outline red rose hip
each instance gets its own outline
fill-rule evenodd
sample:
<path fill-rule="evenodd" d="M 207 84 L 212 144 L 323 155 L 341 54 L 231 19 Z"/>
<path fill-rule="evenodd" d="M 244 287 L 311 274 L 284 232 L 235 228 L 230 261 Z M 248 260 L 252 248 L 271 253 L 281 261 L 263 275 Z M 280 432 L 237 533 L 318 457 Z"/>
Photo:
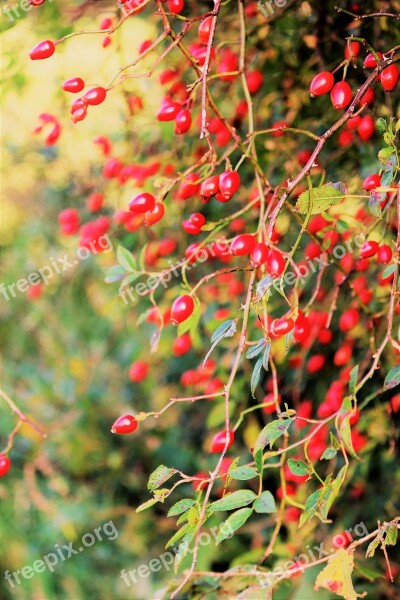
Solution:
<path fill-rule="evenodd" d="M 156 201 L 153 195 L 147 192 L 143 192 L 135 197 L 130 201 L 129 206 L 130 211 L 137 213 L 145 213 L 154 209 Z"/>
<path fill-rule="evenodd" d="M 41 60 L 46 59 L 50 57 L 54 54 L 55 50 L 55 45 L 51 40 L 46 40 L 41 42 L 34 47 L 29 54 L 32 61 L 33 60 Z"/>
<path fill-rule="evenodd" d="M 227 438 L 227 431 L 223 431 L 216 434 L 212 441 L 210 449 L 210 453 L 219 453 L 223 452 L 226 444 Z M 228 441 L 227 450 L 233 445 L 235 436 L 232 430 L 228 432 Z"/>
<path fill-rule="evenodd" d="M 192 296 L 188 295 L 182 295 L 175 300 L 172 306 L 171 315 L 171 322 L 176 325 L 181 323 L 188 319 L 192 314 L 194 310 L 195 305 Z"/>
<path fill-rule="evenodd" d="M 127 414 L 120 417 L 116 420 L 111 429 L 111 432 L 117 434 L 126 434 L 133 433 L 137 429 L 138 425 L 137 420 L 131 415 Z"/>

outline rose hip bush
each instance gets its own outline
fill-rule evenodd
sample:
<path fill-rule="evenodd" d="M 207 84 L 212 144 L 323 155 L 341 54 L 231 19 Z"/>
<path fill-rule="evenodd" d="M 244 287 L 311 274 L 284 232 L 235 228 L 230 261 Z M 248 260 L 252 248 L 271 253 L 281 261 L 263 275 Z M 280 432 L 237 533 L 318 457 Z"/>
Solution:
<path fill-rule="evenodd" d="M 118 48 L 120 32 L 133 20 L 150 19 L 156 33 L 130 52 L 130 59 L 103 80 L 76 71 L 58 84 L 62 97 L 51 113 L 41 113 L 35 132 L 46 146 L 62 147 L 66 133 L 73 144 L 76 129 L 94 119 L 99 160 L 91 172 L 90 190 L 80 202 L 65 203 L 51 226 L 58 227 L 60 238 L 73 237 L 75 245 L 100 255 L 102 235 L 109 235 L 116 250 L 105 269 L 105 281 L 119 300 L 117 337 L 135 336 L 142 341 L 121 377 L 132 384 L 130 398 L 106 410 L 115 416 L 109 425 L 127 459 L 133 442 L 136 462 L 150 438 L 153 447 L 168 439 L 169 449 L 161 463 L 146 471 L 148 492 L 135 512 L 153 511 L 170 535 L 165 548 L 177 547 L 173 574 L 163 578 L 162 597 L 291 597 L 292 593 L 325 597 L 320 587 L 349 600 L 359 596 L 352 584 L 375 597 L 395 597 L 393 584 L 400 568 L 394 552 L 400 519 L 396 513 L 396 444 L 399 409 L 400 357 L 399 329 L 400 181 L 398 91 L 400 56 L 397 3 L 369 2 L 368 13 L 361 3 L 290 3 L 266 16 L 256 2 L 233 1 L 130 0 L 102 7 L 101 18 L 91 2 L 83 7 L 89 25 L 82 30 L 70 19 L 61 38 L 51 32 L 26 54 L 45 68 L 68 46 L 96 34 L 104 60 Z M 118 94 L 124 99 L 119 130 L 106 136 L 96 112 L 100 104 L 106 119 L 108 102 Z M 12 471 L 12 448 L 16 430 L 0 457 L 0 476 Z M 314 543 L 333 552 L 310 557 L 306 565 L 296 558 Z M 4 392 L 4 398 L 21 422 L 37 427 Z M 216 527 L 214 551 L 202 547 L 202 533 Z M 361 521 L 367 529 L 359 540 L 345 531 Z M 35 8 L 38 21 L 47 19 L 45 3 Z M 346 544 L 331 542 L 344 535 Z M 114 197 L 124 197 L 115 209 Z"/>

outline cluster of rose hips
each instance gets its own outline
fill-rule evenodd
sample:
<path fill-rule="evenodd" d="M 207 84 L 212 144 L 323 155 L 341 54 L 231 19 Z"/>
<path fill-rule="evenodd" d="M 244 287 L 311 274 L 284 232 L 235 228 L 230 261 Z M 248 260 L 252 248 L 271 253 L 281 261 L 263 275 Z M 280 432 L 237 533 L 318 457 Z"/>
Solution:
<path fill-rule="evenodd" d="M 338 110 L 345 109 L 351 103 L 353 96 L 353 92 L 350 86 L 346 81 L 342 81 L 335 83 L 335 79 L 333 73 L 329 71 L 324 71 L 317 74 L 313 79 L 310 85 L 310 95 L 313 97 L 324 95 L 330 92 L 332 104 Z M 377 78 L 385 91 L 393 91 L 397 84 L 399 79 L 399 70 L 396 64 L 392 64 L 384 68 Z M 361 46 L 359 42 L 350 42 L 350 49 L 346 45 L 345 57 L 355 59 L 360 52 Z M 375 69 L 378 65 L 377 61 L 374 55 L 371 53 L 366 56 L 363 66 L 367 69 Z M 383 54 L 379 52 L 377 54 L 380 60 L 384 58 Z M 364 102 L 367 103 L 368 98 L 364 98 Z"/>

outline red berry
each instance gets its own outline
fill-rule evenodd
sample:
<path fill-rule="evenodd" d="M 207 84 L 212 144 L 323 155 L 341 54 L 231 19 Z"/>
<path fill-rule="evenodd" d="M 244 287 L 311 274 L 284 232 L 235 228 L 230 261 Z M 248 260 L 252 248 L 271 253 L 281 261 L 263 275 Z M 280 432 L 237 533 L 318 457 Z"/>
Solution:
<path fill-rule="evenodd" d="M 194 310 L 195 304 L 192 296 L 186 294 L 179 297 L 175 300 L 172 306 L 171 315 L 171 322 L 176 325 L 181 323 L 188 319 L 192 314 Z"/>
<path fill-rule="evenodd" d="M 132 199 L 129 204 L 129 210 L 136 213 L 145 213 L 154 209 L 156 201 L 153 195 L 147 192 L 143 192 Z"/>
<path fill-rule="evenodd" d="M 230 253 L 235 256 L 241 256 L 250 255 L 256 244 L 256 239 L 253 235 L 249 234 L 240 234 L 233 239 L 230 246 Z"/>
<path fill-rule="evenodd" d="M 137 420 L 131 415 L 127 414 L 120 417 L 116 420 L 111 429 L 111 432 L 115 434 L 128 434 L 133 432 L 137 429 L 138 425 Z"/>
<path fill-rule="evenodd" d="M 190 219 L 189 219 L 196 227 L 200 228 L 204 226 L 206 222 L 206 219 L 203 214 L 199 213 L 193 213 L 190 217 Z"/>
<path fill-rule="evenodd" d="M 375 96 L 374 92 L 372 88 L 368 88 L 366 92 L 363 95 L 360 102 L 363 105 L 371 105 L 374 100 Z"/>
<path fill-rule="evenodd" d="M 145 226 L 151 226 L 160 221 L 163 217 L 165 213 L 165 207 L 163 203 L 161 202 L 156 202 L 153 209 L 145 213 L 145 220 L 144 222 Z"/>
<path fill-rule="evenodd" d="M 137 383 L 142 382 L 148 375 L 149 370 L 149 366 L 147 362 L 138 360 L 130 365 L 129 372 L 129 378 L 132 382 Z"/>
<path fill-rule="evenodd" d="M 370 191 L 380 186 L 381 184 L 381 176 L 378 174 L 372 174 L 368 176 L 364 179 L 363 185 L 363 189 L 367 191 Z"/>
<path fill-rule="evenodd" d="M 348 83 L 344 81 L 340 81 L 334 85 L 331 91 L 331 100 L 334 107 L 338 110 L 344 109 L 349 105 L 352 99 L 352 91 Z"/>
<path fill-rule="evenodd" d="M 67 208 L 59 213 L 58 217 L 58 221 L 60 225 L 62 235 L 73 235 L 78 232 L 80 225 L 80 220 L 79 213 L 76 209 L 72 208 Z"/>
<path fill-rule="evenodd" d="M 262 243 L 256 243 L 251 253 L 251 262 L 254 267 L 259 267 L 265 263 L 267 259 L 269 253 L 269 249 L 266 244 Z"/>
<path fill-rule="evenodd" d="M 387 264 L 391 261 L 392 257 L 392 251 L 389 245 L 383 245 L 379 247 L 378 254 L 378 261 L 382 264 Z"/>
<path fill-rule="evenodd" d="M 219 175 L 213 175 L 205 180 L 200 187 L 200 196 L 205 198 L 209 198 L 219 192 Z"/>
<path fill-rule="evenodd" d="M 184 8 L 184 0 L 168 0 L 168 7 L 170 12 L 176 14 L 177 14 L 181 13 Z"/>
<path fill-rule="evenodd" d="M 360 317 L 359 312 L 355 309 L 349 309 L 343 313 L 340 317 L 339 322 L 339 327 L 342 332 L 349 331 L 355 327 L 359 322 Z"/>
<path fill-rule="evenodd" d="M 371 138 L 375 131 L 375 124 L 373 119 L 371 115 L 367 115 L 362 118 L 360 123 L 357 128 L 357 132 L 360 137 L 362 141 L 366 141 Z"/>
<path fill-rule="evenodd" d="M 186 109 L 181 109 L 178 113 L 175 118 L 175 133 L 179 135 L 184 134 L 188 132 L 190 128 L 192 123 L 192 119 L 190 111 Z"/>
<path fill-rule="evenodd" d="M 177 115 L 181 109 L 181 104 L 172 100 L 168 97 L 165 97 L 157 114 L 157 120 L 161 122 L 166 122 L 174 120 Z"/>
<path fill-rule="evenodd" d="M 10 458 L 6 455 L 0 454 L 0 477 L 4 476 L 7 474 L 11 467 L 11 462 Z"/>
<path fill-rule="evenodd" d="M 179 199 L 185 200 L 190 198 L 196 195 L 199 190 L 199 186 L 198 182 L 199 176 L 195 173 L 190 173 L 186 178 L 185 176 L 185 181 L 181 182 L 179 187 L 178 194 Z"/>
<path fill-rule="evenodd" d="M 264 79 L 263 75 L 260 71 L 256 70 L 254 70 L 246 73 L 246 79 L 248 88 L 250 93 L 253 94 L 257 93 L 261 87 L 263 83 Z"/>
<path fill-rule="evenodd" d="M 75 123 L 79 122 L 85 119 L 87 115 L 87 107 L 83 106 L 72 111 L 71 120 Z"/>
<path fill-rule="evenodd" d="M 385 91 L 392 91 L 396 86 L 399 80 L 399 70 L 396 64 L 392 64 L 384 69 L 381 74 L 381 85 Z"/>
<path fill-rule="evenodd" d="M 198 28 L 198 35 L 202 44 L 207 45 L 209 39 L 212 21 L 212 17 L 208 16 L 201 22 Z"/>
<path fill-rule="evenodd" d="M 296 321 L 294 329 L 294 340 L 301 344 L 307 341 L 309 337 L 311 328 L 309 319 L 305 316 L 300 316 Z"/>
<path fill-rule="evenodd" d="M 210 453 L 222 453 L 225 448 L 226 442 L 228 438 L 228 442 L 227 449 L 228 449 L 233 445 L 235 436 L 232 430 L 228 432 L 228 437 L 226 431 L 218 432 L 214 437 L 210 449 Z"/>
<path fill-rule="evenodd" d="M 192 347 L 192 343 L 190 334 L 185 333 L 174 340 L 172 349 L 174 356 L 181 356 L 189 352 Z"/>
<path fill-rule="evenodd" d="M 326 361 L 325 356 L 321 354 L 317 354 L 313 356 L 307 361 L 306 368 L 309 373 L 312 374 L 319 372 L 323 367 Z"/>
<path fill-rule="evenodd" d="M 284 270 L 286 265 L 285 260 L 282 254 L 278 250 L 270 250 L 266 263 L 266 267 L 269 274 L 273 277 L 278 277 L 282 274 Z"/>
<path fill-rule="evenodd" d="M 72 93 L 78 93 L 82 91 L 84 89 L 85 85 L 84 80 L 78 77 L 74 77 L 76 78 L 71 78 L 65 81 L 62 85 L 62 89 L 65 91 Z"/>
<path fill-rule="evenodd" d="M 107 93 L 106 89 L 100 86 L 92 88 L 86 92 L 86 93 L 83 97 L 84 102 L 90 105 L 98 105 L 102 103 L 106 98 Z"/>
<path fill-rule="evenodd" d="M 366 57 L 364 61 L 364 67 L 366 68 L 373 69 L 377 67 L 377 62 L 373 54 L 369 53 Z M 376 53 L 380 60 L 382 60 L 384 55 L 380 52 L 378 52 Z"/>
<path fill-rule="evenodd" d="M 112 26 L 113 21 L 112 20 L 110 17 L 105 17 L 101 22 L 99 28 L 100 29 L 103 31 L 110 29 Z"/>
<path fill-rule="evenodd" d="M 365 242 L 364 242 L 360 250 L 360 257 L 363 258 L 369 258 L 373 256 L 378 252 L 379 248 L 379 244 L 375 241 L 367 241 Z"/>
<path fill-rule="evenodd" d="M 273 320 L 270 326 L 270 333 L 272 337 L 279 337 L 287 334 L 294 328 L 295 324 L 292 318 L 283 317 L 282 318 Z"/>
<path fill-rule="evenodd" d="M 50 57 L 54 54 L 55 50 L 55 45 L 51 40 L 46 40 L 41 42 L 34 47 L 29 54 L 32 61 L 33 60 L 39 60 L 46 59 Z"/>
<path fill-rule="evenodd" d="M 317 74 L 313 79 L 310 85 L 310 93 L 311 97 L 323 95 L 330 92 L 334 84 L 334 77 L 332 73 L 328 71 L 324 71 Z"/>
<path fill-rule="evenodd" d="M 196 225 L 191 221 L 190 220 L 186 220 L 182 222 L 182 226 L 185 232 L 189 234 L 190 235 L 197 235 L 201 233 L 201 228 Z"/>
<path fill-rule="evenodd" d="M 94 192 L 88 197 L 86 201 L 86 205 L 89 211 L 91 212 L 95 212 L 99 211 L 102 207 L 103 206 L 104 198 L 103 194 L 98 192 Z"/>
<path fill-rule="evenodd" d="M 225 201 L 229 201 L 233 196 L 238 189 L 240 185 L 240 175 L 235 171 L 229 171 L 221 174 L 219 178 L 219 189 L 222 196 Z"/>
<path fill-rule="evenodd" d="M 359 54 L 361 48 L 361 44 L 359 42 L 355 41 L 351 41 L 349 40 L 346 44 L 344 55 L 347 60 L 350 56 L 352 58 L 356 58 Z"/>

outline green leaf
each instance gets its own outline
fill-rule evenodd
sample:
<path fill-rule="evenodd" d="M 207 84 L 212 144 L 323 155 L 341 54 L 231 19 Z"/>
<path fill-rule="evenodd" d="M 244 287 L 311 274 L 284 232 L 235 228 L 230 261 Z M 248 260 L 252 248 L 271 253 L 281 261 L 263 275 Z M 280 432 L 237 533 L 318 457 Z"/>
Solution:
<path fill-rule="evenodd" d="M 233 337 L 237 329 L 236 325 L 237 321 L 232 319 L 230 319 L 221 324 L 213 334 L 211 337 L 211 342 L 212 344 L 210 349 L 207 353 L 203 361 L 203 369 L 206 362 L 210 355 L 214 349 L 222 339 L 227 338 Z"/>
<path fill-rule="evenodd" d="M 314 215 L 322 213 L 330 207 L 337 204 L 341 201 L 346 192 L 341 189 L 339 189 L 332 184 L 326 184 L 319 187 L 303 192 L 299 197 L 293 210 L 296 212 L 303 214 L 307 214 L 311 211 L 311 215 Z"/>
<path fill-rule="evenodd" d="M 250 467 L 242 466 L 243 467 L 238 467 L 229 472 L 229 476 L 233 479 L 238 480 L 247 480 L 252 479 L 258 476 L 256 469 Z"/>
<path fill-rule="evenodd" d="M 196 502 L 192 499 L 182 499 L 173 505 L 170 509 L 167 515 L 168 516 L 175 516 L 179 515 L 183 513 L 193 506 Z"/>
<path fill-rule="evenodd" d="M 249 348 L 246 353 L 246 358 L 249 359 L 255 358 L 256 356 L 262 352 L 267 342 L 264 338 L 261 338 L 257 343 L 257 344 Z"/>
<path fill-rule="evenodd" d="M 182 562 L 189 552 L 190 544 L 196 533 L 196 527 L 187 532 L 181 540 L 177 551 L 175 555 L 174 568 L 175 574 L 180 566 Z"/>
<path fill-rule="evenodd" d="M 392 133 L 388 132 L 386 132 L 385 134 L 384 132 L 383 138 L 386 144 L 389 145 L 393 145 L 394 140 L 394 136 Z"/>
<path fill-rule="evenodd" d="M 382 273 L 382 278 L 385 279 L 392 275 L 396 270 L 397 269 L 397 265 L 395 264 L 391 264 L 387 266 Z"/>
<path fill-rule="evenodd" d="M 259 281 L 256 288 L 256 297 L 255 301 L 258 302 L 261 300 L 271 287 L 272 286 L 274 281 L 272 277 L 269 275 L 267 275 Z"/>
<path fill-rule="evenodd" d="M 385 542 L 388 545 L 392 545 L 392 546 L 396 545 L 398 537 L 398 529 L 397 525 L 393 523 L 393 524 L 389 525 L 389 526 L 386 531 Z"/>
<path fill-rule="evenodd" d="M 197 528 L 188 523 L 186 523 L 183 527 L 176 532 L 168 541 L 165 546 L 165 549 L 167 549 L 173 545 L 184 536 L 191 530 L 195 530 Z"/>
<path fill-rule="evenodd" d="M 384 167 L 388 162 L 388 158 L 389 159 L 393 156 L 394 158 L 394 150 L 393 146 L 386 146 L 379 151 L 378 155 L 378 159 Z M 390 160 L 390 163 L 393 164 L 393 160 Z"/>
<path fill-rule="evenodd" d="M 324 460 L 329 460 L 333 458 L 337 455 L 337 451 L 335 448 L 331 447 L 327 447 L 323 453 L 321 457 L 321 460 L 326 459 Z"/>
<path fill-rule="evenodd" d="M 137 508 L 135 512 L 138 513 L 143 511 L 157 503 L 159 500 L 160 499 L 152 498 L 151 499 L 143 503 Z"/>
<path fill-rule="evenodd" d="M 274 497 L 270 491 L 264 491 L 260 496 L 260 497 L 256 499 L 253 505 L 255 512 L 260 513 L 270 513 L 275 512 L 276 508 L 275 501 Z"/>
<path fill-rule="evenodd" d="M 149 491 L 152 491 L 160 487 L 166 481 L 178 471 L 167 467 L 161 464 L 149 477 L 148 486 L 147 486 Z"/>
<path fill-rule="evenodd" d="M 294 417 L 289 419 L 276 420 L 270 423 L 261 431 L 257 439 L 255 444 L 254 453 L 259 450 L 263 450 L 268 443 L 271 449 L 272 446 L 277 439 L 283 435 L 287 431 L 294 420 Z"/>
<path fill-rule="evenodd" d="M 350 374 L 349 387 L 350 394 L 354 395 L 355 393 L 356 386 L 357 382 L 359 367 L 359 365 L 357 365 L 351 370 Z"/>
<path fill-rule="evenodd" d="M 217 545 L 225 539 L 229 537 L 243 525 L 248 519 L 253 512 L 252 508 L 243 508 L 231 514 L 227 520 L 220 525 L 216 538 L 216 543 Z"/>
<path fill-rule="evenodd" d="M 288 466 L 290 470 L 293 474 L 301 476 L 308 475 L 309 475 L 309 468 L 308 466 L 305 462 L 301 460 L 289 459 L 288 462 Z"/>
<path fill-rule="evenodd" d="M 350 228 L 349 224 L 345 221 L 339 218 L 336 224 L 336 228 L 339 233 L 343 233 L 349 229 Z"/>
<path fill-rule="evenodd" d="M 300 518 L 299 523 L 299 527 L 301 527 L 314 516 L 318 509 L 318 504 L 321 490 L 317 490 L 310 495 L 307 499 L 305 503 L 305 509 Z"/>
<path fill-rule="evenodd" d="M 126 272 L 126 270 L 120 265 L 114 265 L 107 270 L 105 280 L 106 283 L 114 283 L 121 280 L 125 276 Z"/>
<path fill-rule="evenodd" d="M 386 376 L 384 384 L 385 389 L 392 389 L 399 385 L 400 383 L 400 365 L 396 365 L 396 366 L 392 368 Z"/>
<path fill-rule="evenodd" d="M 321 513 L 322 518 L 327 519 L 329 511 L 333 503 L 336 498 L 343 483 L 348 469 L 347 465 L 344 465 L 340 470 L 337 476 L 334 480 L 329 482 L 327 486 L 322 489 L 319 499 L 319 509 Z"/>
<path fill-rule="evenodd" d="M 260 380 L 262 368 L 263 368 L 263 359 L 261 358 L 262 359 L 258 359 L 254 367 L 251 378 L 251 385 L 250 383 L 252 397 L 255 398 L 255 391 Z"/>
<path fill-rule="evenodd" d="M 119 265 L 123 267 L 127 271 L 133 272 L 137 271 L 137 267 L 135 259 L 130 251 L 122 246 L 118 244 L 117 251 L 117 258 Z"/>
<path fill-rule="evenodd" d="M 227 335 L 227 334 L 232 335 L 236 332 L 236 321 L 233 319 L 229 319 L 219 325 L 212 335 L 211 338 L 211 343 L 218 341 Z M 234 327 L 233 333 L 231 333 L 231 332 L 233 325 Z"/>
<path fill-rule="evenodd" d="M 381 541 L 381 534 L 378 534 L 376 538 L 368 545 L 366 552 L 366 558 L 371 558 L 374 556 L 376 549 Z"/>
<path fill-rule="evenodd" d="M 400 119 L 398 119 L 395 126 L 395 134 L 397 134 L 400 130 Z"/>
<path fill-rule="evenodd" d="M 387 124 L 386 119 L 382 118 L 379 118 L 376 122 L 376 128 L 378 132 L 382 134 L 386 132 L 387 130 Z"/>
<path fill-rule="evenodd" d="M 350 397 L 345 397 L 342 404 L 340 411 L 341 414 L 339 422 L 339 430 L 341 438 L 345 446 L 350 453 L 353 457 L 357 458 L 357 455 L 354 449 L 352 441 L 351 433 L 350 420 L 353 415 L 353 409 Z"/>
<path fill-rule="evenodd" d="M 231 510 L 245 506 L 249 504 L 257 497 L 255 493 L 251 490 L 240 490 L 235 492 L 227 494 L 222 498 L 210 504 L 209 508 L 211 512 Z"/>
<path fill-rule="evenodd" d="M 263 366 L 266 371 L 268 371 L 269 367 L 269 359 L 271 347 L 271 342 L 268 342 L 265 348 L 262 359 L 263 363 Z"/>
<path fill-rule="evenodd" d="M 254 451 L 254 460 L 256 467 L 257 470 L 259 474 L 262 474 L 263 470 L 263 450 L 262 448 L 257 451 Z"/>
<path fill-rule="evenodd" d="M 370 195 L 368 203 L 369 209 L 372 215 L 379 218 L 382 216 L 382 210 L 380 206 L 381 199 L 380 194 L 374 191 L 372 191 Z"/>

